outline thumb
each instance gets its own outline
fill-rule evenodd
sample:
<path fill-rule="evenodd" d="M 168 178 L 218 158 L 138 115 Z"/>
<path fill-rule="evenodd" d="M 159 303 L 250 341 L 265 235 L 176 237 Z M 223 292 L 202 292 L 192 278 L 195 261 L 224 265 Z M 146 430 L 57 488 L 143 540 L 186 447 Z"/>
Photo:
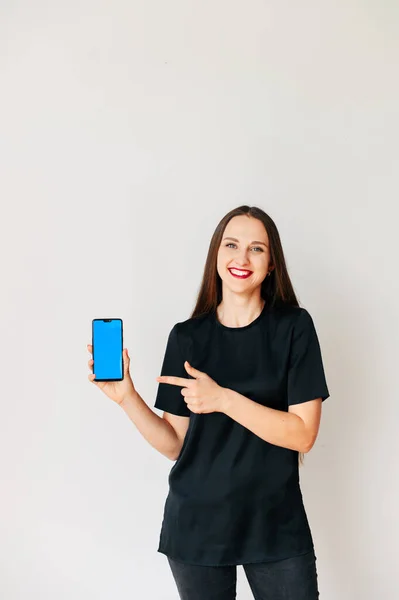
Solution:
<path fill-rule="evenodd" d="M 184 366 L 186 370 L 189 374 L 195 378 L 203 377 L 207 377 L 207 374 L 191 366 L 191 365 L 188 361 L 184 361 Z"/>

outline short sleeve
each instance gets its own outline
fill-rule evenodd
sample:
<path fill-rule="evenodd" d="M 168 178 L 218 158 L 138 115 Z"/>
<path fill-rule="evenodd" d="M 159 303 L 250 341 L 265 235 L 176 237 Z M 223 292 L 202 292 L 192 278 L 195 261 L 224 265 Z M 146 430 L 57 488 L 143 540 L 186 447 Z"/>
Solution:
<path fill-rule="evenodd" d="M 288 372 L 288 405 L 295 405 L 321 397 L 323 401 L 330 396 L 326 381 L 319 341 L 311 315 L 306 309 L 301 308 L 301 312 L 294 325 L 294 329 L 291 343 Z"/>
<path fill-rule="evenodd" d="M 159 409 L 179 416 L 190 416 L 191 412 L 188 407 L 181 392 L 182 386 L 178 386 L 165 383 L 159 383 L 154 407 Z M 172 329 L 168 337 L 166 348 L 160 375 L 168 375 L 189 378 L 191 378 L 184 367 L 184 360 L 181 353 L 176 324 Z"/>

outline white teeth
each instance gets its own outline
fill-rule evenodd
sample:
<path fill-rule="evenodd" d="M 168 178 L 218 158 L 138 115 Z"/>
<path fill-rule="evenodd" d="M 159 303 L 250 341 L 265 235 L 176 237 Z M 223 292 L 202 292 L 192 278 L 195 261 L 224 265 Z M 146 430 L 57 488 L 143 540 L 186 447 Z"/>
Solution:
<path fill-rule="evenodd" d="M 247 274 L 251 272 L 249 271 L 242 271 L 234 269 L 230 269 L 231 272 L 235 274 L 240 275 L 242 276 Z"/>

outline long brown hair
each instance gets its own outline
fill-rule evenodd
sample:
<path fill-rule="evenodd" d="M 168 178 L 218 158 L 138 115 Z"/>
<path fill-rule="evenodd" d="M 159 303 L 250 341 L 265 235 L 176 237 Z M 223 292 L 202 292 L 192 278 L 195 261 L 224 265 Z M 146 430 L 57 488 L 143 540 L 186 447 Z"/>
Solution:
<path fill-rule="evenodd" d="M 299 306 L 288 272 L 278 230 L 272 218 L 260 208 L 255 206 L 242 205 L 228 212 L 219 222 L 211 238 L 200 287 L 195 306 L 190 318 L 193 318 L 216 311 L 217 307 L 222 300 L 222 282 L 217 270 L 217 256 L 224 232 L 229 221 L 235 216 L 244 215 L 258 219 L 263 223 L 269 239 L 270 264 L 274 266 L 270 276 L 265 277 L 261 285 L 261 297 L 265 300 L 267 307 L 279 307 L 284 305 Z M 303 464 L 304 454 L 299 452 L 299 465 Z"/>

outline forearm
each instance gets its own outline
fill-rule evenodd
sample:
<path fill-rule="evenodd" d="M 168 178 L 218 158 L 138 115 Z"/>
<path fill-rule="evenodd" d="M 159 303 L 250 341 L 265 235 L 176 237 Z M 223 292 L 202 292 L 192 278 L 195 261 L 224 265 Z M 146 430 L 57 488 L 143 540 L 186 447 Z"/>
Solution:
<path fill-rule="evenodd" d="M 264 440 L 272 444 L 301 452 L 308 452 L 308 435 L 304 421 L 298 416 L 293 413 L 274 409 L 260 404 L 246 397 L 231 389 L 225 388 L 224 395 L 223 412 Z"/>
<path fill-rule="evenodd" d="M 129 418 L 147 441 L 157 450 L 171 460 L 174 460 L 180 448 L 180 443 L 176 433 L 171 425 L 165 420 L 154 412 L 150 408 L 136 391 L 132 396 L 128 398 L 120 405 Z"/>

